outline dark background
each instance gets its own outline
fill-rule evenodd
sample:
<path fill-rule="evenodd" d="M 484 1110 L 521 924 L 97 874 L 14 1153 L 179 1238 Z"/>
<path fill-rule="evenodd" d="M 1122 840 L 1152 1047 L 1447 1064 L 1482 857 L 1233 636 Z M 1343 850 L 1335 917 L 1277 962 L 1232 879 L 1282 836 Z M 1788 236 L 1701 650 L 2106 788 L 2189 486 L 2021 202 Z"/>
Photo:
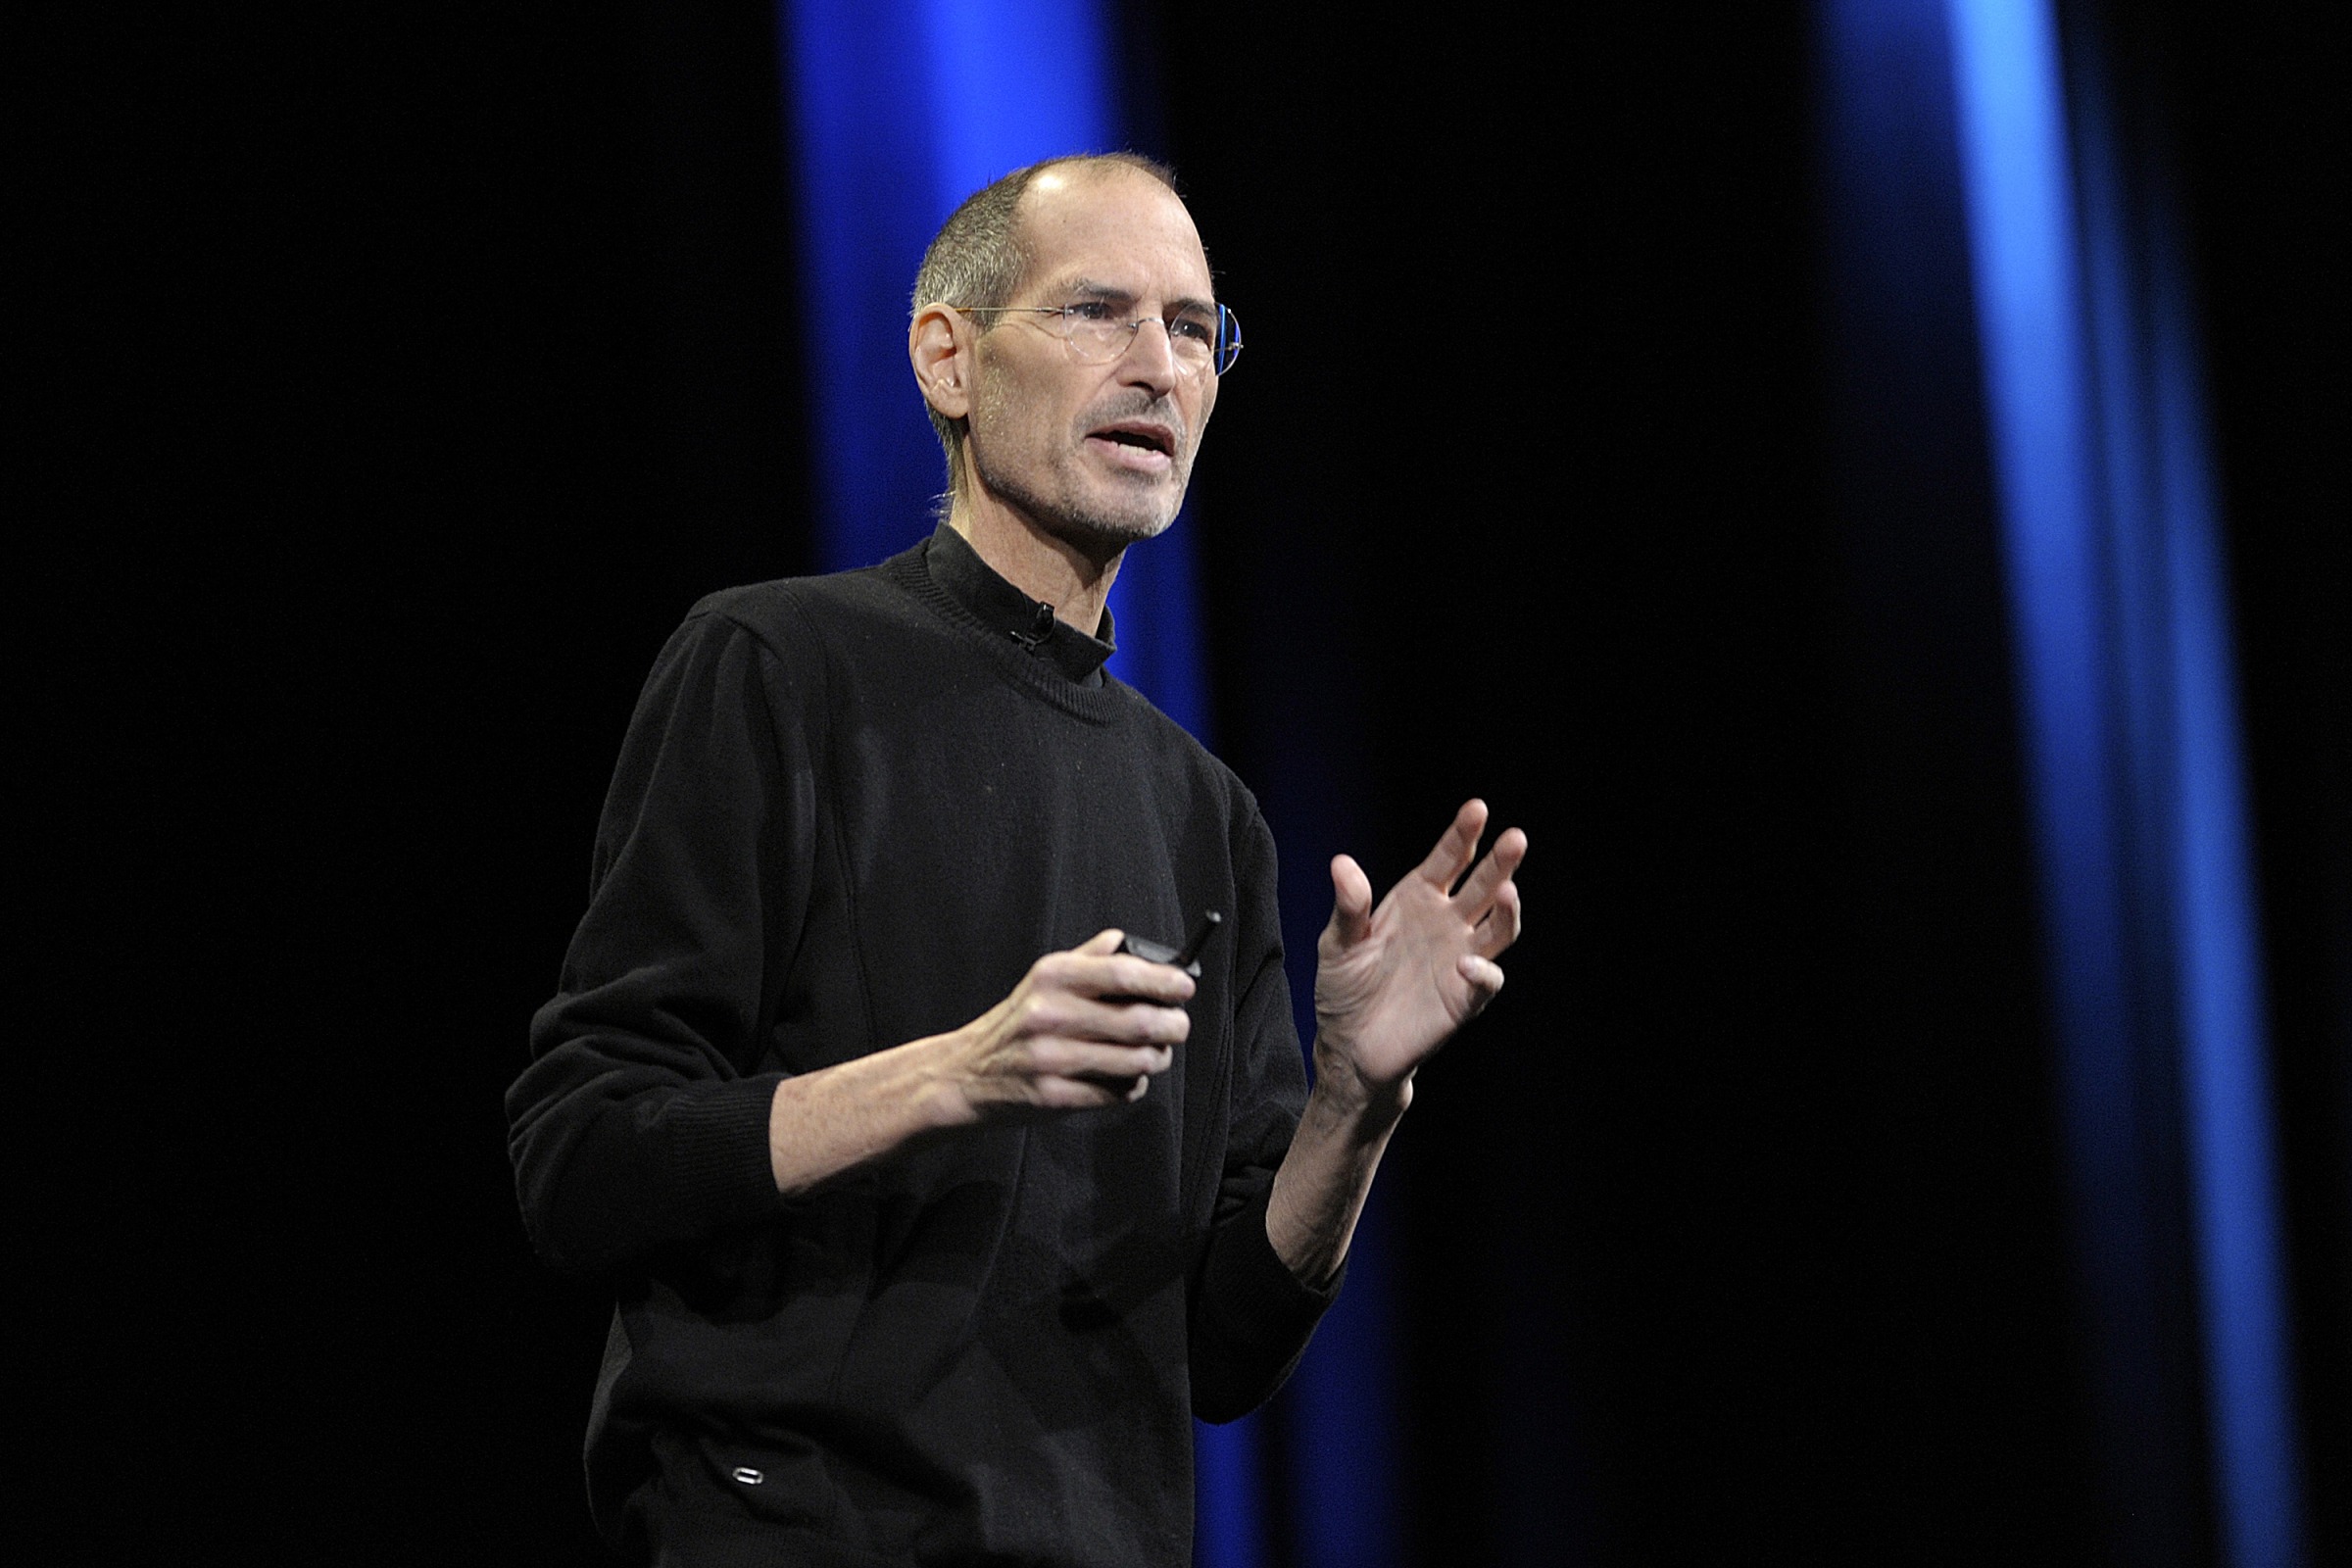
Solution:
<path fill-rule="evenodd" d="M 2075 1309 L 1990 522 L 1892 577 L 1841 497 L 1803 10 L 1635 11 L 1515 31 L 1483 8 L 1439 8 L 1405 28 L 1337 27 L 1263 5 L 1138 4 L 1129 35 L 1221 277 L 1250 330 L 1197 486 L 1223 754 L 1250 779 L 1298 725 L 1329 733 L 1383 886 L 1472 791 L 1531 832 L 1530 927 L 1495 1011 L 1431 1069 L 1384 1181 L 1399 1243 L 1410 1562 L 2101 1561 L 2095 1449 Z M 773 45 L 762 6 L 340 7 L 172 17 L 62 7 L 27 18 L 19 392 L 27 407 L 19 629 L 29 729 L 23 1100 L 44 1172 L 24 1205 L 22 1368 L 74 1527 L 99 1555 L 220 1543 L 259 1560 L 593 1562 L 576 1451 L 607 1308 L 531 1260 L 514 1215 L 499 1100 L 583 901 L 593 816 L 639 680 L 661 639 L 703 591 L 808 566 L 802 343 Z M 2194 244 L 2236 598 L 2316 1559 L 2352 1550 L 2339 1478 L 2352 1466 L 2352 1084 L 2342 381 L 2320 328 L 2340 321 L 2341 73 L 2283 5 L 2137 11 L 2117 55 L 2172 140 Z"/>

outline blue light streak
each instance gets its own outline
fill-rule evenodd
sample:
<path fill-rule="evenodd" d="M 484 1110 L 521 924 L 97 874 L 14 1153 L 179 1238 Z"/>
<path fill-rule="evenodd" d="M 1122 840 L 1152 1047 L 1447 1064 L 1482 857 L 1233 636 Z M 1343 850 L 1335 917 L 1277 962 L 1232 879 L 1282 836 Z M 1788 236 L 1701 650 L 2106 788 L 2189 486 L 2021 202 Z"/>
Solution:
<path fill-rule="evenodd" d="M 792 97 L 796 189 L 809 298 L 799 310 L 813 346 L 818 563 L 827 570 L 872 564 L 922 537 L 945 480 L 941 458 L 905 358 L 908 293 L 925 245 L 960 199 L 1006 172 L 1049 156 L 1122 147 L 1110 26 L 1090 0 L 785 0 L 778 23 Z M 1121 647 L 1109 667 L 1202 740 L 1210 734 L 1208 688 L 1200 638 L 1190 521 L 1181 517 L 1167 535 L 1129 556 L 1109 601 Z"/>
<path fill-rule="evenodd" d="M 941 456 L 906 362 L 907 295 L 927 241 L 961 198 L 1008 171 L 1050 156 L 1123 147 L 1111 24 L 1098 0 L 779 0 L 779 37 L 790 103 L 791 153 L 807 295 L 795 308 L 811 344 L 817 562 L 829 571 L 871 564 L 923 537 L 945 481 Z M 1164 536 L 1129 553 L 1110 598 L 1120 649 L 1108 667 L 1205 743 L 1212 730 L 1189 512 Z M 1215 1568 L 1259 1568 L 1266 1535 L 1255 1418 L 1219 1428 L 1196 1427 L 1200 1561 Z"/>
<path fill-rule="evenodd" d="M 2002 505 L 2034 810 L 2088 1265 L 2095 1295 L 2129 1289 L 2135 1229 L 2131 1066 L 2134 1054 L 2178 1047 L 2222 1554 L 2237 1568 L 2284 1568 L 2302 1558 L 2287 1327 L 2280 1286 L 2261 986 L 2221 549 L 2178 237 L 2161 208 L 2144 221 L 2151 276 L 2138 279 L 2101 83 L 2081 94 L 2082 159 L 2071 145 L 2055 24 L 2041 0 L 1948 0 L 1947 9 L 1995 477 Z M 2165 978 L 2133 996 L 2133 956 Z"/>
<path fill-rule="evenodd" d="M 2269 1568 L 2301 1560 L 2300 1505 L 2284 1302 L 2281 1294 L 2263 999 L 2225 582 L 2185 290 L 2165 245 L 2154 281 L 2155 444 L 2161 463 L 2158 515 L 2169 581 L 2178 806 L 2171 848 L 2189 1157 L 2202 1263 L 2203 1319 L 2229 1560 L 2242 1568 Z"/>
<path fill-rule="evenodd" d="M 1347 1287 L 1318 1329 L 1312 1346 L 1283 1396 L 1297 1441 L 1290 1458 L 1298 1568 L 1389 1568 L 1396 1562 L 1400 1529 L 1396 1514 L 1398 1462 L 1392 1415 L 1396 1400 L 1391 1371 L 1396 1361 L 1386 1211 L 1382 1189 L 1374 1188 L 1350 1245 Z"/>

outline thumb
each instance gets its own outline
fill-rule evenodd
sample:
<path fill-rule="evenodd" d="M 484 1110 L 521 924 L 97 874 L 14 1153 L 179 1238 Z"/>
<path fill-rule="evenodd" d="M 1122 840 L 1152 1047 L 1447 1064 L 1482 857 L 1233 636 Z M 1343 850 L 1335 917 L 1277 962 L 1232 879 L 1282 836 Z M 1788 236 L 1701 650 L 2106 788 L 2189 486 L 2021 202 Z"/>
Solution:
<path fill-rule="evenodd" d="M 1124 939 L 1124 933 L 1116 928 L 1109 928 L 1098 933 L 1073 951 L 1085 956 L 1104 956 L 1116 953 Z"/>
<path fill-rule="evenodd" d="M 1371 933 L 1372 890 L 1367 876 L 1352 858 L 1344 854 L 1334 858 L 1331 866 L 1335 903 L 1329 930 L 1343 948 L 1352 946 L 1364 940 Z"/>

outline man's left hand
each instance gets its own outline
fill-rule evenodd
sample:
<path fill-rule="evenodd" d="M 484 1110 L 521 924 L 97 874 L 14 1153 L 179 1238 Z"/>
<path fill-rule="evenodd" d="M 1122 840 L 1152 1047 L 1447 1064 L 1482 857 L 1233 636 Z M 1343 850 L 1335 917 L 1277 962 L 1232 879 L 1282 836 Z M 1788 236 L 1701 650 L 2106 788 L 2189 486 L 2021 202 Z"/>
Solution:
<path fill-rule="evenodd" d="M 1521 926 L 1520 895 L 1511 877 L 1527 853 L 1527 837 L 1517 827 L 1502 832 L 1488 855 L 1471 869 L 1489 814 L 1483 801 L 1466 802 L 1425 860 L 1374 906 L 1370 882 L 1356 861 L 1342 854 L 1331 864 L 1336 906 L 1320 942 L 1316 990 L 1318 1078 L 1346 1068 L 1369 1100 L 1392 1099 L 1399 1111 L 1409 1100 L 1411 1074 L 1500 990 L 1504 974 L 1494 959 L 1517 939 Z"/>

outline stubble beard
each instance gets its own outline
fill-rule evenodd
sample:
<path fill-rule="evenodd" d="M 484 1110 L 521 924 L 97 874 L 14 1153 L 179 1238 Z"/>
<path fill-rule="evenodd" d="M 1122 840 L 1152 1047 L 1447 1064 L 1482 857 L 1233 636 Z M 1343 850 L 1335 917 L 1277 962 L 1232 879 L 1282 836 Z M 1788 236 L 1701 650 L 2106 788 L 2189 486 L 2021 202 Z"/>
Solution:
<path fill-rule="evenodd" d="M 1145 400 L 1132 407 L 1117 406 L 1090 411 L 1081 425 L 1089 429 L 1128 417 L 1161 418 L 1179 431 L 1169 475 L 1158 480 L 1113 473 L 1107 479 L 1127 503 L 1106 502 L 1095 493 L 1102 487 L 1084 463 L 1082 434 L 1045 466 L 1039 477 L 1061 480 L 1050 488 L 1035 484 L 1013 465 L 991 464 L 976 445 L 972 450 L 973 466 L 985 489 L 1054 536 L 1096 557 L 1106 558 L 1137 542 L 1156 537 L 1172 524 L 1188 485 L 1191 455 L 1186 423 L 1179 413 L 1163 401 Z"/>

